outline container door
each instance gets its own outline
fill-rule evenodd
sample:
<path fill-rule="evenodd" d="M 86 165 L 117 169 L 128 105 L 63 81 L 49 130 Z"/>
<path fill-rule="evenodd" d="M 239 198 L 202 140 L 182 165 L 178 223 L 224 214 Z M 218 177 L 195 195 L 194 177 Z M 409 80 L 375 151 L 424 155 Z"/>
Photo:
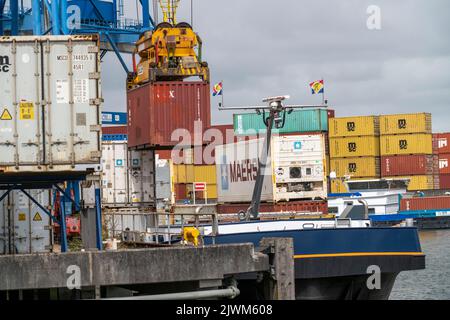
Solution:
<path fill-rule="evenodd" d="M 70 38 L 63 37 L 61 41 L 44 42 L 44 62 L 46 74 L 45 81 L 45 95 L 47 100 L 45 121 L 46 129 L 46 159 L 50 165 L 71 165 L 71 169 L 76 165 L 83 165 L 99 163 L 100 153 L 100 116 L 99 61 L 97 43 L 80 37 L 80 41 Z"/>
<path fill-rule="evenodd" d="M 10 230 L 14 230 L 11 239 L 11 253 L 16 253 L 21 254 L 32 253 L 49 252 L 51 248 L 50 218 L 21 191 L 11 192 L 10 202 L 12 210 L 12 218 L 10 221 Z M 31 194 L 33 198 L 45 207 L 50 204 L 49 190 L 28 190 L 27 192 Z"/>
<path fill-rule="evenodd" d="M 165 203 L 171 204 L 172 202 L 171 173 L 171 166 L 169 160 L 161 159 L 157 159 L 155 169 L 156 193 L 157 209 L 164 208 Z"/>
<path fill-rule="evenodd" d="M 0 255 L 3 254 L 7 254 L 9 251 L 9 237 L 8 216 L 8 197 L 6 197 L 0 204 Z"/>
<path fill-rule="evenodd" d="M 142 162 L 143 163 L 142 170 L 142 177 L 143 181 L 142 184 L 143 202 L 150 203 L 154 202 L 155 192 L 155 177 L 154 170 L 155 166 L 154 151 L 143 151 L 143 155 Z"/>
<path fill-rule="evenodd" d="M 111 165 L 113 168 L 113 176 L 114 204 L 124 204 L 129 202 L 128 195 L 128 154 L 127 145 L 122 143 L 123 144 L 112 144 L 114 157 L 113 157 Z"/>
<path fill-rule="evenodd" d="M 143 194 L 142 189 L 143 191 L 142 169 L 143 165 L 142 164 L 142 151 L 131 151 L 130 154 L 131 163 L 129 173 L 129 180 L 130 182 L 129 197 L 132 203 L 139 203 L 143 202 Z"/>
<path fill-rule="evenodd" d="M 0 166 L 36 166 L 42 164 L 42 144 L 40 107 L 41 97 L 41 61 L 40 57 L 41 47 L 39 41 L 19 42 L 0 42 L 0 133 L 1 137 L 0 144 Z"/>

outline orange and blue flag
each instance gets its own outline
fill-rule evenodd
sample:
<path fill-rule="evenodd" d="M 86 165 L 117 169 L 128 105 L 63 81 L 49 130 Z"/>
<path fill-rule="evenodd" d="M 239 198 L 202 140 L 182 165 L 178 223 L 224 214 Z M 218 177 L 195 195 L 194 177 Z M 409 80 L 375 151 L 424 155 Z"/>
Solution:
<path fill-rule="evenodd" d="M 310 83 L 310 87 L 312 91 L 312 94 L 317 94 L 324 93 L 324 81 L 322 80 L 318 80 Z"/>
<path fill-rule="evenodd" d="M 222 82 L 220 82 L 215 85 L 214 84 L 213 91 L 213 96 L 222 95 L 223 93 L 223 89 Z"/>

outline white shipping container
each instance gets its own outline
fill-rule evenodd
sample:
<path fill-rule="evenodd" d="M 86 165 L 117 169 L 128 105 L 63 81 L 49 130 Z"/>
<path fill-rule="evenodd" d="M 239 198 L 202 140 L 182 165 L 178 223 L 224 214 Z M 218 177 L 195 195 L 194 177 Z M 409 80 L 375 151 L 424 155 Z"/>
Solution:
<path fill-rule="evenodd" d="M 128 151 L 127 142 L 103 142 L 102 151 L 102 164 L 103 168 L 102 175 L 102 203 L 105 205 L 117 206 L 138 205 L 154 203 L 154 153 L 151 151 Z"/>
<path fill-rule="evenodd" d="M 100 147 L 101 121 L 100 61 L 98 36 L 93 35 L 81 36 L 38 36 L 0 37 L 0 172 L 49 172 L 99 170 L 101 151 Z"/>
<path fill-rule="evenodd" d="M 0 203 L 0 254 L 21 254 L 50 252 L 52 241 L 51 221 L 49 216 L 40 208 L 33 203 L 22 191 L 14 190 Z M 46 209 L 50 206 L 50 190 L 25 190 Z"/>
<path fill-rule="evenodd" d="M 307 135 L 273 136 L 264 176 L 264 180 L 261 197 L 261 201 L 270 202 L 287 201 L 297 199 L 327 199 L 327 185 L 325 165 L 325 137 L 321 134 Z M 215 150 L 216 164 L 216 172 L 218 184 L 218 202 L 222 203 L 245 202 L 251 202 L 260 158 L 263 150 L 264 138 L 217 146 Z"/>

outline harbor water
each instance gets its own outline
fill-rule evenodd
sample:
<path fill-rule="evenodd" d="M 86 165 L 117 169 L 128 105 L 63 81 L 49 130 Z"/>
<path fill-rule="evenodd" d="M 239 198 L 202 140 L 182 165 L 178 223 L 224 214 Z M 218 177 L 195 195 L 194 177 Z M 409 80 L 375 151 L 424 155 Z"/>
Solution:
<path fill-rule="evenodd" d="M 423 252 L 426 254 L 426 269 L 424 270 L 403 272 L 399 274 L 396 281 L 390 297 L 391 300 L 446 300 L 450 299 L 450 230 L 430 230 L 430 231 L 420 231 L 420 238 Z"/>

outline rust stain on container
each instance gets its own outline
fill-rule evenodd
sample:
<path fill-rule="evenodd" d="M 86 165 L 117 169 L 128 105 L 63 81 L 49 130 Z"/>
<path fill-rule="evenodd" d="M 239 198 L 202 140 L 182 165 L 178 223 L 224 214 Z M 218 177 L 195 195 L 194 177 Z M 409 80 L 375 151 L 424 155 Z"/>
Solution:
<path fill-rule="evenodd" d="M 166 82 L 150 83 L 127 92 L 129 147 L 149 148 L 166 147 L 172 147 L 176 145 L 199 145 L 203 144 L 202 138 L 205 131 L 210 125 L 210 84 L 206 82 Z M 194 142 L 194 131 L 197 127 L 197 138 Z"/>

